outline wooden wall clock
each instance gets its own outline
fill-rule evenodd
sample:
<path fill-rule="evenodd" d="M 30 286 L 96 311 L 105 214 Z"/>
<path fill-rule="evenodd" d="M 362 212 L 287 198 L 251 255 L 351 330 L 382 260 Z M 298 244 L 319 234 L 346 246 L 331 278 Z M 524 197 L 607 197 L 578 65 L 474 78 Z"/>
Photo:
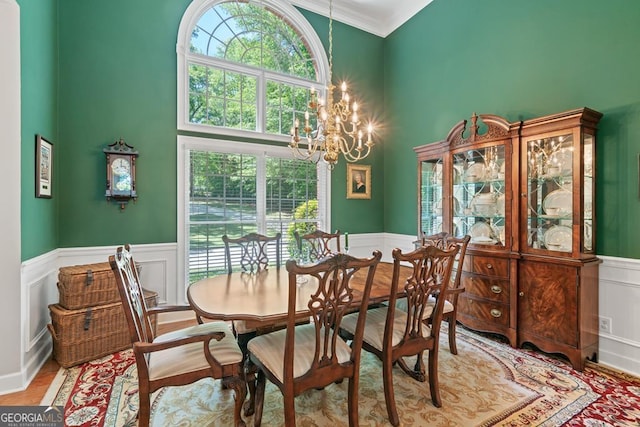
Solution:
<path fill-rule="evenodd" d="M 131 200 L 135 202 L 137 198 L 136 185 L 136 159 L 139 154 L 133 147 L 129 145 L 121 138 L 103 150 L 106 156 L 106 191 L 105 195 L 108 201 L 113 200 L 120 204 L 120 209 L 125 209 L 127 203 Z"/>

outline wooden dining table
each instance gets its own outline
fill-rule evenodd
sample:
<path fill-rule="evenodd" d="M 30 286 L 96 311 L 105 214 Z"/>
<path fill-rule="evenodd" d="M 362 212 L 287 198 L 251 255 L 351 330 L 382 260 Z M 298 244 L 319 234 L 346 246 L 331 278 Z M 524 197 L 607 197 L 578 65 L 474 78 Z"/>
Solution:
<path fill-rule="evenodd" d="M 249 328 L 259 328 L 286 320 L 288 309 L 288 296 L 289 276 L 285 267 L 278 268 L 270 268 L 257 273 L 238 272 L 205 278 L 195 282 L 188 287 L 187 294 L 188 300 L 198 315 L 206 318 L 222 320 L 244 320 Z M 377 267 L 370 296 L 370 306 L 389 300 L 393 269 L 393 263 L 380 262 Z M 308 304 L 310 295 L 316 290 L 316 279 L 307 276 L 307 281 L 298 285 L 296 309 L 302 319 L 308 315 Z M 366 279 L 366 270 L 361 270 L 349 281 L 354 291 L 354 304 L 360 302 Z M 401 277 L 406 277 L 410 272 L 410 267 L 402 267 Z"/>

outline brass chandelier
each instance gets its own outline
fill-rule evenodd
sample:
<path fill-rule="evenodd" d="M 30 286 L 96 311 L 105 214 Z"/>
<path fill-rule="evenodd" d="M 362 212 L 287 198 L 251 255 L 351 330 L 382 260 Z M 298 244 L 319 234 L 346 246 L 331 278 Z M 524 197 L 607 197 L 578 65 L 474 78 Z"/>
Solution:
<path fill-rule="evenodd" d="M 332 169 L 337 163 L 341 153 L 347 162 L 356 162 L 367 157 L 370 153 L 374 144 L 371 138 L 373 126 L 370 122 L 366 128 L 366 135 L 359 116 L 359 105 L 354 99 L 353 103 L 347 89 L 346 81 L 342 83 L 340 89 L 341 93 L 339 101 L 333 99 L 336 86 L 332 84 L 333 52 L 333 33 L 332 0 L 330 0 L 329 21 L 329 74 L 326 103 L 312 87 L 308 107 L 305 113 L 304 123 L 302 127 L 297 117 L 291 130 L 291 139 L 289 146 L 296 158 L 317 163 L 321 159 Z M 316 129 L 313 129 L 310 120 L 312 114 L 316 119 Z"/>

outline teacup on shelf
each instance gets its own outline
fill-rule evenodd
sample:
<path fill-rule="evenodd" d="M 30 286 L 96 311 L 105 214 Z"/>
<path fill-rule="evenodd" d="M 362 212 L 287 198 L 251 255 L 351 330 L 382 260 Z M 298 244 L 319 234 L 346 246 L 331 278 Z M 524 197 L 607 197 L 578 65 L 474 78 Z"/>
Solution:
<path fill-rule="evenodd" d="M 546 214 L 550 216 L 559 216 L 561 212 L 561 209 L 557 207 L 549 207 L 545 209 Z"/>

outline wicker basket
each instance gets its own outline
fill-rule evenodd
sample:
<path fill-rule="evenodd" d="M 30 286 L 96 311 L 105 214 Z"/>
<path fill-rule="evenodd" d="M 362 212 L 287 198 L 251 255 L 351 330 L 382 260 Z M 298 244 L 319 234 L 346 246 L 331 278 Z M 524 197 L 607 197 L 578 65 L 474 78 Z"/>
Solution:
<path fill-rule="evenodd" d="M 59 304 L 61 307 L 71 310 L 119 302 L 120 298 L 115 277 L 109 263 L 101 263 L 69 266 L 60 268 L 58 276 Z"/>
<path fill-rule="evenodd" d="M 53 352 L 54 358 L 62 367 L 66 368 L 104 356 L 131 347 L 131 342 L 127 322 L 120 302 L 105 305 L 74 310 L 66 310 L 58 304 L 53 304 L 49 306 L 52 323 L 47 325 L 53 339 Z M 144 291 L 145 301 L 148 307 L 153 307 L 157 305 L 157 293 L 149 291 Z"/>

